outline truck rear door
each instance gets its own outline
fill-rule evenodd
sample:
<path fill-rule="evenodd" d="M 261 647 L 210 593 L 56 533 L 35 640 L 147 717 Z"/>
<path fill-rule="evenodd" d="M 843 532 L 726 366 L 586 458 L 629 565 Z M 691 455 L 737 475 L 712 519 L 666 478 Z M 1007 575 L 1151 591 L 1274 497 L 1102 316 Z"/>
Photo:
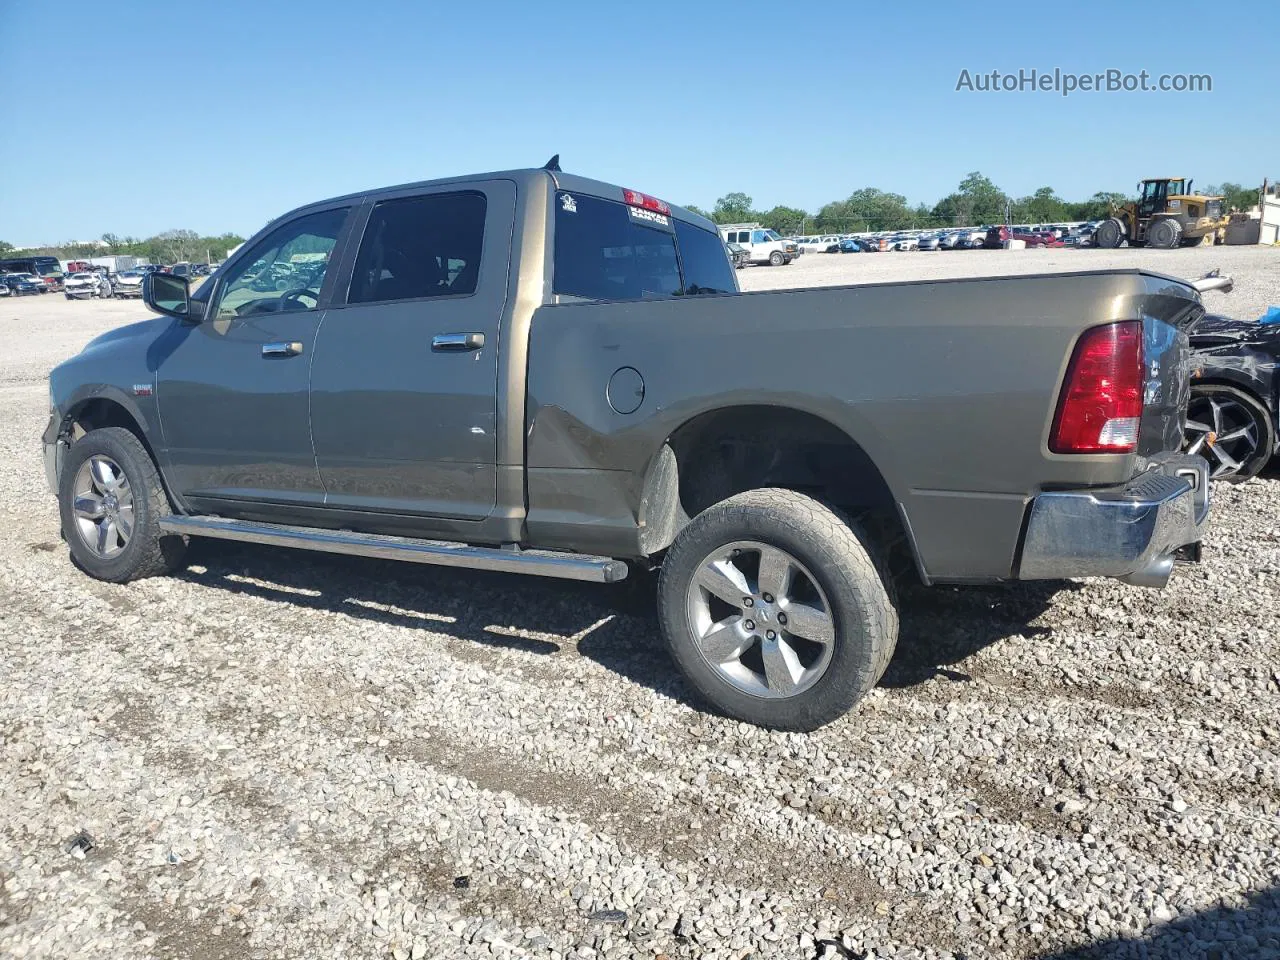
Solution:
<path fill-rule="evenodd" d="M 451 530 L 450 521 L 482 520 L 494 510 L 496 498 L 497 357 L 499 325 L 506 298 L 516 185 L 508 179 L 413 189 L 381 196 L 366 208 L 346 296 L 336 296 L 318 335 L 311 373 L 311 422 L 316 461 L 326 492 L 326 508 L 442 519 L 441 530 Z"/>

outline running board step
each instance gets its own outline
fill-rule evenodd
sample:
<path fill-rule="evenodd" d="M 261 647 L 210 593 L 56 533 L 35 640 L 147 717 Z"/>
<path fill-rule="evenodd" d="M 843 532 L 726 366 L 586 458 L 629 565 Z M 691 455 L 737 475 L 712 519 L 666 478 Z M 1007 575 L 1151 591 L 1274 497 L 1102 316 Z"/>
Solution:
<path fill-rule="evenodd" d="M 160 528 L 167 533 L 206 537 L 347 555 L 494 571 L 528 574 L 592 582 L 610 583 L 625 579 L 629 570 L 626 563 L 612 558 L 546 551 L 474 546 L 458 543 L 237 520 L 211 516 L 170 516 L 160 520 Z"/>

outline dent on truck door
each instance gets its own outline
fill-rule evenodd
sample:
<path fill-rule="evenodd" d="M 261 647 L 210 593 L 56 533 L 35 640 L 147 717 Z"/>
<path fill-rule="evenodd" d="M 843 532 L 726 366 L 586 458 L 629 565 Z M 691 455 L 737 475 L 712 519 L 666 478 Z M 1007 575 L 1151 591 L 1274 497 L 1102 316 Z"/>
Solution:
<path fill-rule="evenodd" d="M 467 521 L 483 519 L 494 511 L 496 496 L 497 349 L 500 320 L 506 297 L 516 186 L 508 180 L 391 195 L 373 205 L 356 255 L 345 305 L 329 310 L 318 336 L 311 379 L 312 428 L 317 462 L 330 508 Z"/>

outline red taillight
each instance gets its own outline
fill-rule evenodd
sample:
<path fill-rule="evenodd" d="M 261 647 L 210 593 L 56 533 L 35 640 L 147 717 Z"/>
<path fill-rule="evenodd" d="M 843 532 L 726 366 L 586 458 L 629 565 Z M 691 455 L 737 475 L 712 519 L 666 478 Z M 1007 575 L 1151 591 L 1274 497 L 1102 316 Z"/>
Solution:
<path fill-rule="evenodd" d="M 634 190 L 623 189 L 624 202 L 629 205 L 651 210 L 663 214 L 670 214 L 670 206 L 665 202 Z"/>
<path fill-rule="evenodd" d="M 1126 321 L 1092 328 L 1078 342 L 1069 366 L 1050 441 L 1050 449 L 1055 453 L 1128 453 L 1136 450 L 1143 407 L 1143 334 L 1141 321 Z"/>

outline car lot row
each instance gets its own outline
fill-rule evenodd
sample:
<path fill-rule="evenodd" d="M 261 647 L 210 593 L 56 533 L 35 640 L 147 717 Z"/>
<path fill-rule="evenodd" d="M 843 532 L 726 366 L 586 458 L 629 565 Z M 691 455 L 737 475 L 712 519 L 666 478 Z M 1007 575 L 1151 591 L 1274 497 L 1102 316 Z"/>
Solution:
<path fill-rule="evenodd" d="M 791 238 L 803 253 L 870 252 L 961 249 L 999 249 L 1007 240 L 1023 240 L 1028 247 L 1087 246 L 1092 242 L 1094 224 L 1088 223 L 1069 226 L 984 226 L 954 229 L 803 236 Z"/>
<path fill-rule="evenodd" d="M 110 261 L 125 260 L 130 264 L 125 270 L 108 264 L 85 261 L 69 261 L 64 263 L 51 255 L 0 260 L 0 297 L 19 296 L 61 291 L 69 301 L 79 299 L 137 298 L 141 296 L 143 277 L 152 272 L 170 273 L 195 280 L 210 274 L 215 266 L 182 262 L 173 265 L 133 264 L 134 258 L 102 258 Z"/>
<path fill-rule="evenodd" d="M 1001 225 L 913 230 L 785 236 L 758 223 L 722 224 L 719 228 L 735 267 L 742 268 L 749 264 L 785 265 L 808 253 L 898 252 L 979 249 L 1001 249 L 1012 242 L 1029 248 L 1042 247 L 1092 246 L 1097 223 L 1092 221 L 1078 224 Z"/>
<path fill-rule="evenodd" d="M 0 273 L 0 297 L 32 295 L 62 292 L 68 300 L 102 299 L 140 297 L 142 280 L 147 272 L 152 272 L 157 268 L 131 270 L 113 275 L 104 268 L 100 270 L 88 270 L 65 274 Z"/>

